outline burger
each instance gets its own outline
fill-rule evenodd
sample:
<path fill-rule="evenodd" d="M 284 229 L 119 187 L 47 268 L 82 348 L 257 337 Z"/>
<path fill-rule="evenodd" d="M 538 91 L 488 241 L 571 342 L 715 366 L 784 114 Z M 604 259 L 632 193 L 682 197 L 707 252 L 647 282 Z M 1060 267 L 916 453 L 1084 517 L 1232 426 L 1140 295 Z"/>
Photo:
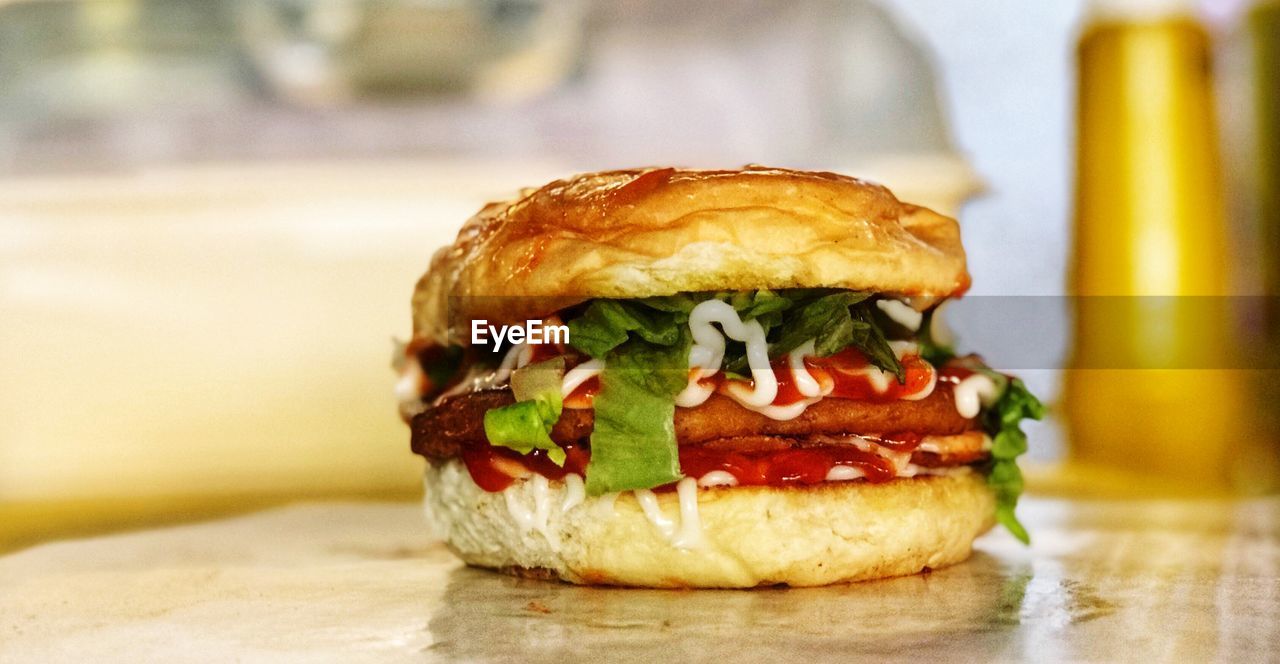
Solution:
<path fill-rule="evenodd" d="M 832 173 L 749 167 L 739 170 L 638 169 L 578 175 L 485 207 L 435 256 L 413 295 L 414 335 L 403 351 L 397 391 L 414 452 L 426 457 L 425 500 L 429 517 L 448 546 L 468 565 L 576 583 L 652 587 L 814 586 L 918 573 L 964 561 L 975 539 L 998 522 L 1024 542 L 1028 538 L 1014 511 L 1023 484 L 1015 459 L 1027 449 L 1020 421 L 1041 416 L 1042 407 L 1020 381 L 992 370 L 976 355 L 958 356 L 932 325 L 939 304 L 963 294 L 970 284 L 957 221 L 924 208 L 900 202 L 883 186 Z"/>

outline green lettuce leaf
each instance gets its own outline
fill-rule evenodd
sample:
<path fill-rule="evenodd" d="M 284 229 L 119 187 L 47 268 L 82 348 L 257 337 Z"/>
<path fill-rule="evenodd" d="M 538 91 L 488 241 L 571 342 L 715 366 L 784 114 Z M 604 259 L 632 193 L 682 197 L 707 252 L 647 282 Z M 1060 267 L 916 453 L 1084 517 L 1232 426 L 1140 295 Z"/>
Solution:
<path fill-rule="evenodd" d="M 570 345 L 594 358 L 603 358 L 612 350 L 626 342 L 632 333 L 649 343 L 668 346 L 676 342 L 679 335 L 679 319 L 675 314 L 646 306 L 643 301 L 598 299 L 591 302 L 582 316 L 573 319 L 568 322 Z"/>
<path fill-rule="evenodd" d="M 529 365 L 513 372 L 510 384 L 518 402 L 507 406 L 491 409 L 484 414 L 484 426 L 486 437 L 492 445 L 509 448 L 526 455 L 536 449 L 547 449 L 549 458 L 558 465 L 564 465 L 565 452 L 550 439 L 550 434 L 562 411 L 561 385 L 565 367 L 564 357 L 557 358 Z"/>
<path fill-rule="evenodd" d="M 780 334 L 770 347 L 770 354 L 773 358 L 785 355 L 811 339 L 815 340 L 815 352 L 820 356 L 829 356 L 851 346 L 858 348 L 872 364 L 884 371 L 893 373 L 900 383 L 905 381 L 905 371 L 890 347 L 872 312 L 869 293 L 842 291 L 820 295 L 803 304 L 782 321 Z"/>
<path fill-rule="evenodd" d="M 905 383 L 905 371 L 882 331 L 876 323 L 870 307 L 866 305 L 852 307 L 850 314 L 855 324 L 852 333 L 851 344 L 860 350 L 872 364 L 884 371 L 894 374 L 899 383 Z"/>
<path fill-rule="evenodd" d="M 996 404 L 983 413 L 984 428 L 993 438 L 992 457 L 993 461 L 987 482 L 996 494 L 996 520 L 1024 543 L 1030 543 L 1029 534 L 1016 517 L 1015 510 L 1019 498 L 1023 490 L 1023 478 L 1015 459 L 1027 451 L 1027 438 L 1019 425 L 1024 418 L 1038 420 L 1043 417 L 1045 410 L 1041 402 L 1028 390 L 1019 378 L 1007 379 L 1007 384 Z"/>
<path fill-rule="evenodd" d="M 591 456 L 586 472 L 586 490 L 589 495 L 636 489 L 646 489 L 676 481 L 682 478 L 674 429 L 674 397 L 687 385 L 687 364 L 691 339 L 687 327 L 681 326 L 677 341 L 669 346 L 658 346 L 636 338 L 608 353 L 605 370 L 600 375 L 600 390 L 594 398 L 595 425 L 590 438 Z"/>
<path fill-rule="evenodd" d="M 870 295 L 854 292 L 837 292 L 817 298 L 803 305 L 784 321 L 778 339 L 771 345 L 770 354 L 776 357 L 787 354 L 811 339 L 815 339 L 815 351 L 823 357 L 838 352 L 852 343 L 854 323 L 849 311 L 850 306 L 866 299 Z"/>

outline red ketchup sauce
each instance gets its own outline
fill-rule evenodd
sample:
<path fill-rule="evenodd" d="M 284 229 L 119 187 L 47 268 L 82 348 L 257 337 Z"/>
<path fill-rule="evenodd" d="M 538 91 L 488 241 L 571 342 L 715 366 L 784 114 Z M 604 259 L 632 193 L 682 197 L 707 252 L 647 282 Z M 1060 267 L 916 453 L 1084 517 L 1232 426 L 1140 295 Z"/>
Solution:
<path fill-rule="evenodd" d="M 871 365 L 859 350 L 848 348 L 829 357 L 805 357 L 806 368 L 820 385 L 833 387 L 829 397 L 879 402 L 893 401 L 922 392 L 928 388 L 935 372 L 933 367 L 917 355 L 904 356 L 901 361 L 905 374 L 905 383 L 892 379 L 884 392 L 879 392 L 863 372 Z M 787 358 L 783 357 L 770 363 L 778 382 L 777 396 L 771 404 L 783 406 L 802 401 L 806 398 L 796 388 Z M 599 378 L 593 378 L 580 385 L 565 401 L 566 408 L 590 408 L 599 389 Z M 729 379 L 721 372 L 699 380 L 702 385 L 713 386 L 718 392 L 725 393 L 730 382 L 737 382 L 749 388 L 753 387 L 753 380 Z"/>
<path fill-rule="evenodd" d="M 938 381 L 942 383 L 959 384 L 960 382 L 976 373 L 975 371 L 963 366 L 952 363 L 944 366 L 938 370 Z"/>
<path fill-rule="evenodd" d="M 826 396 L 856 400 L 886 402 L 921 393 L 926 389 L 933 378 L 934 368 L 917 355 L 909 355 L 902 358 L 901 363 L 905 373 L 905 383 L 900 383 L 893 378 L 884 392 L 879 392 L 864 372 L 871 364 L 861 352 L 853 348 L 848 348 L 828 357 L 806 357 L 804 363 L 810 374 L 823 386 L 833 384 L 833 390 Z M 782 357 L 771 364 L 778 381 L 778 393 L 773 405 L 786 405 L 804 400 L 804 396 L 797 390 L 787 359 Z"/>
<path fill-rule="evenodd" d="M 938 369 L 938 381 L 942 383 L 958 384 L 965 379 L 978 373 L 972 366 L 986 364 L 979 355 L 969 355 L 964 357 L 954 359 Z M 1012 379 L 1012 376 L 1004 375 L 1008 379 Z"/>
<path fill-rule="evenodd" d="M 564 407 L 576 409 L 587 409 L 593 407 L 594 397 L 599 392 L 599 379 L 597 375 L 585 381 L 572 392 L 568 397 L 564 399 Z"/>
<path fill-rule="evenodd" d="M 896 469 L 888 459 L 850 445 L 831 445 L 762 452 L 740 452 L 699 447 L 682 447 L 679 452 L 681 470 L 686 476 L 699 478 L 713 471 L 722 471 L 732 475 L 741 486 L 766 486 L 805 485 L 823 482 L 833 467 L 844 465 L 856 467 L 862 470 L 868 483 L 884 482 L 894 478 Z M 487 492 L 503 491 L 518 477 L 530 472 L 541 474 L 551 480 L 561 480 L 568 473 L 584 475 L 590 459 L 590 451 L 581 445 L 564 445 L 566 460 L 564 466 L 557 466 L 542 449 L 523 456 L 510 449 L 488 446 L 470 447 L 463 450 L 462 457 L 475 483 Z M 866 437 L 897 452 L 909 452 L 918 447 L 922 439 L 919 434 L 902 432 Z M 674 484 L 657 490 L 672 489 Z"/>
<path fill-rule="evenodd" d="M 584 475 L 589 459 L 589 451 L 581 446 L 571 444 L 562 446 L 566 454 L 564 466 L 556 465 L 547 455 L 546 450 L 535 450 L 529 454 L 522 454 L 510 449 L 487 445 L 463 448 L 462 458 L 476 484 L 486 491 L 493 492 L 502 491 L 512 484 L 517 477 L 527 472 L 535 472 L 553 480 L 561 480 L 568 473 Z"/>
<path fill-rule="evenodd" d="M 832 468 L 841 464 L 861 468 L 868 482 L 883 482 L 895 478 L 895 468 L 887 459 L 848 444 L 762 452 L 740 452 L 694 447 L 680 448 L 681 470 L 687 476 L 698 478 L 717 470 L 727 472 L 743 486 L 776 486 L 822 483 Z M 901 361 L 906 377 L 904 384 L 892 379 L 884 392 L 879 392 L 863 372 L 871 364 L 860 351 L 850 348 L 829 357 L 805 357 L 805 364 L 811 374 L 823 387 L 831 386 L 830 397 L 885 402 L 924 392 L 934 377 L 934 368 L 917 355 L 907 355 Z M 486 446 L 463 449 L 462 457 L 474 480 L 484 490 L 494 492 L 503 490 L 526 472 L 536 472 L 552 480 L 560 480 L 567 473 L 585 474 L 590 454 L 588 449 L 577 445 L 564 446 L 567 457 L 564 467 L 556 466 L 541 449 L 524 456 L 508 449 Z M 770 364 L 779 383 L 774 405 L 788 405 L 806 399 L 795 387 L 788 360 L 784 357 Z M 922 442 L 919 434 L 900 432 L 866 437 L 896 452 L 912 452 Z M 565 408 L 591 408 L 600 385 L 598 377 L 592 377 L 576 388 L 564 401 Z M 961 367 L 950 367 L 939 372 L 938 381 L 946 375 L 956 382 L 972 372 Z M 730 381 L 721 373 L 700 380 L 722 392 Z M 737 381 L 750 386 L 753 381 Z"/>

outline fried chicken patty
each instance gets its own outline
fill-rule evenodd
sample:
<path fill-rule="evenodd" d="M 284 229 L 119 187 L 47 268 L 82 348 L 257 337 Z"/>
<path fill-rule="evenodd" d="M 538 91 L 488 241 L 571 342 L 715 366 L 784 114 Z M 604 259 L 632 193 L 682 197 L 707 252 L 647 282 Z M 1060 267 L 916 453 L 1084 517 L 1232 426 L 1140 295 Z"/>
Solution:
<path fill-rule="evenodd" d="M 801 415 L 789 420 L 775 420 L 741 406 L 728 397 L 714 395 L 703 404 L 693 408 L 676 408 L 674 422 L 677 442 L 681 445 L 698 445 L 715 441 L 768 437 L 776 439 L 802 440 L 816 435 L 873 434 L 904 431 L 924 435 L 953 435 L 975 430 L 976 420 L 958 415 L 950 385 L 939 384 L 930 396 L 918 401 L 871 402 L 832 398 L 823 399 L 811 405 Z M 431 458 L 456 457 L 464 446 L 486 444 L 483 421 L 485 411 L 515 402 L 510 389 L 480 391 L 452 397 L 416 416 L 412 422 L 412 448 L 415 453 Z M 550 436 L 560 444 L 585 442 L 590 436 L 594 423 L 594 411 L 590 409 L 565 409 Z"/>

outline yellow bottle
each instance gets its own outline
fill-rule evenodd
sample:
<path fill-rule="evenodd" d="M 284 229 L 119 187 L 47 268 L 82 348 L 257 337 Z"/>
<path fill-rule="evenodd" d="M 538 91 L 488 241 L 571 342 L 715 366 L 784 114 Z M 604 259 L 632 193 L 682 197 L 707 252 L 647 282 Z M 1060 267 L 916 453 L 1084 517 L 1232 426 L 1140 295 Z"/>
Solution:
<path fill-rule="evenodd" d="M 1230 259 L 1223 205 L 1208 35 L 1180 2 L 1098 2 L 1079 42 L 1078 128 L 1075 239 L 1070 285 L 1076 307 L 1075 346 L 1064 384 L 1063 408 L 1070 434 L 1069 467 L 1088 489 L 1099 492 L 1222 493 L 1241 487 L 1241 449 L 1252 426 L 1242 420 L 1244 388 L 1238 371 L 1227 370 L 1234 345 L 1228 296 Z"/>
<path fill-rule="evenodd" d="M 1255 5 L 1250 12 L 1248 20 L 1253 53 L 1253 83 L 1255 128 L 1256 170 L 1256 204 L 1258 228 L 1257 239 L 1261 248 L 1261 258 L 1263 291 L 1268 297 L 1264 307 L 1265 333 L 1255 340 L 1272 359 L 1271 370 L 1261 372 L 1256 382 L 1258 389 L 1255 395 L 1256 410 L 1264 416 L 1270 440 L 1273 464 L 1280 465 L 1280 409 L 1280 371 L 1275 370 L 1275 361 L 1280 353 L 1280 0 L 1266 0 Z"/>

